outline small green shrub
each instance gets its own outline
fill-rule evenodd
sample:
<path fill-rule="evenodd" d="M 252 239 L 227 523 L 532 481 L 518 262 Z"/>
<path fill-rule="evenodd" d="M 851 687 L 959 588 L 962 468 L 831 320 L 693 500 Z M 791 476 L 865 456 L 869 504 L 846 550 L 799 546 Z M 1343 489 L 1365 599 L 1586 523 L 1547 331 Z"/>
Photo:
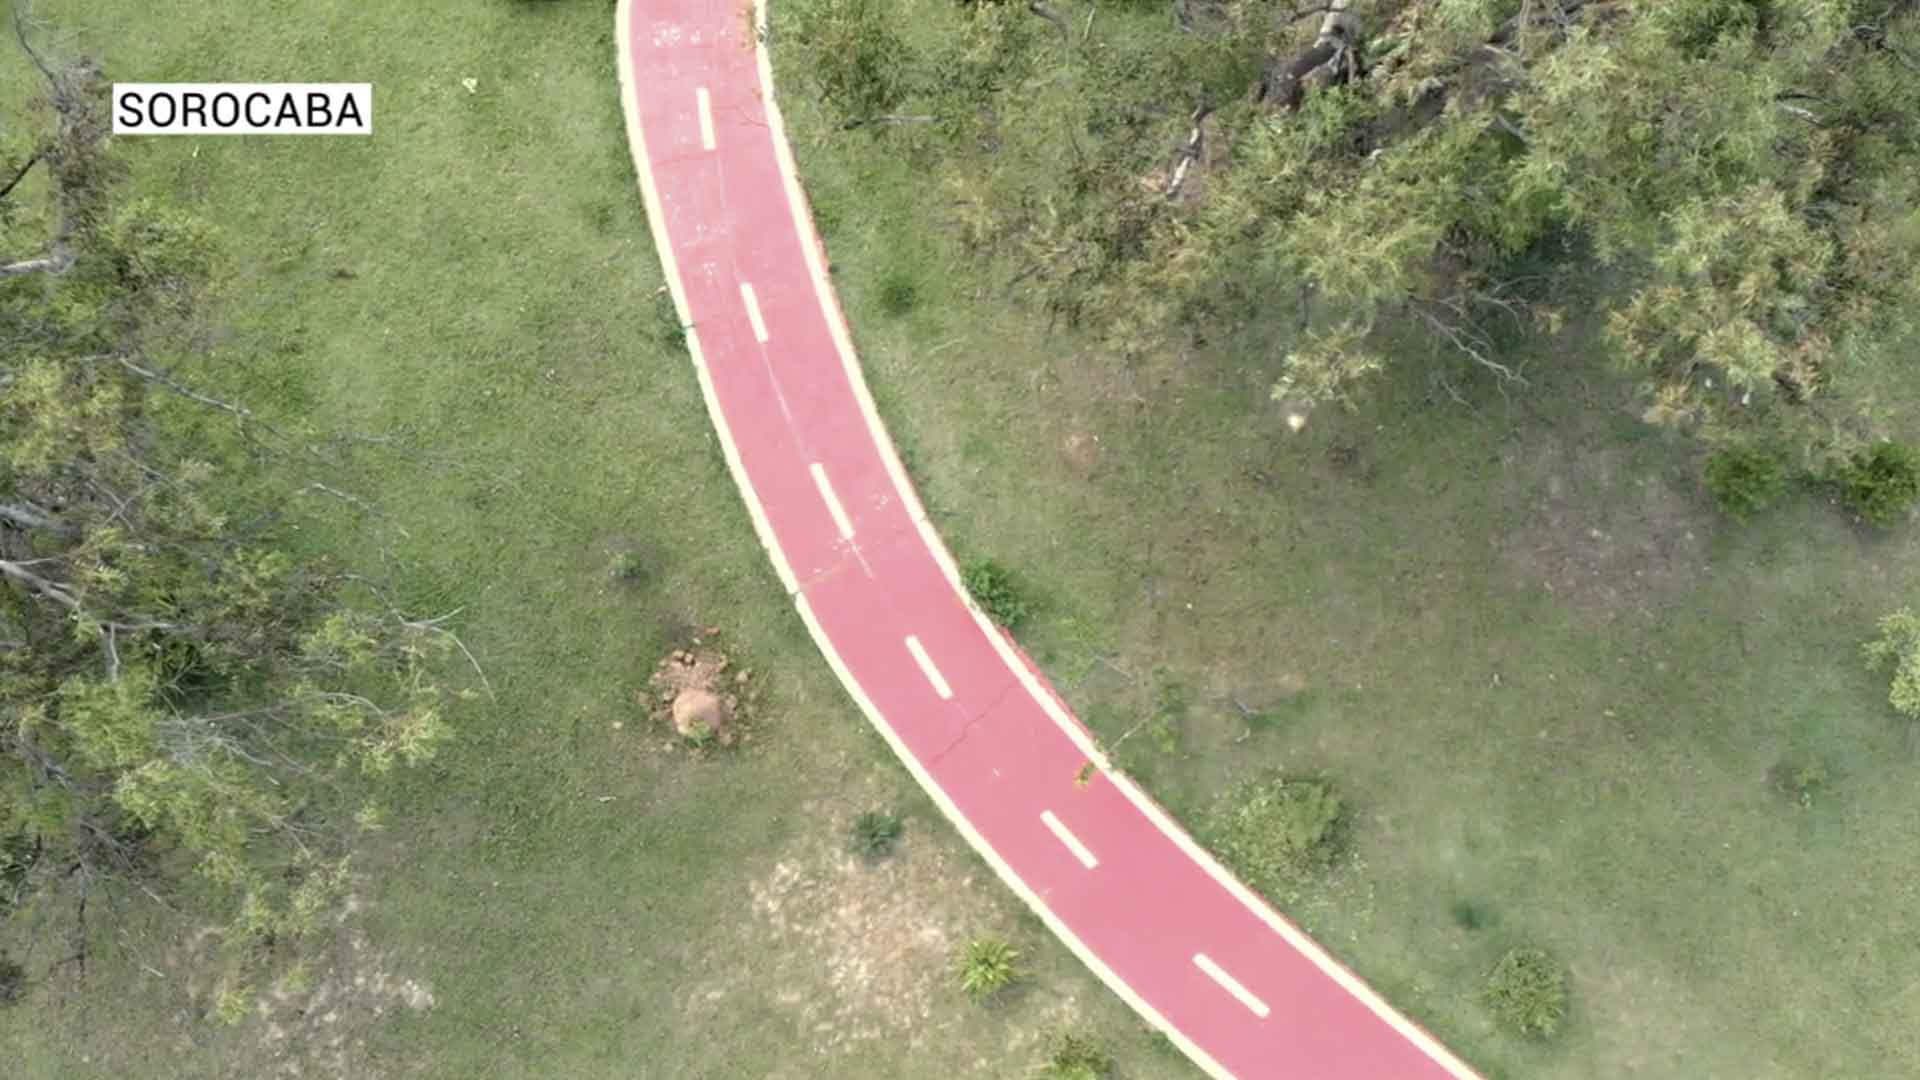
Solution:
<path fill-rule="evenodd" d="M 891 111 L 909 90 L 915 57 L 909 44 L 897 31 L 888 0 L 808 0 L 776 9 L 776 26 L 782 37 L 804 55 L 822 98 L 847 120 L 860 120 Z"/>
<path fill-rule="evenodd" d="M 1715 452 L 1708 460 L 1705 472 L 1706 483 L 1718 506 L 1735 519 L 1743 522 L 1778 499 L 1785 490 L 1787 480 L 1783 461 L 1777 453 L 1757 447 L 1728 447 Z"/>
<path fill-rule="evenodd" d="M 1886 526 L 1896 523 L 1920 497 L 1920 451 L 1901 443 L 1883 440 L 1868 451 L 1856 452 L 1839 472 L 1838 481 L 1842 497 L 1848 506 L 1871 524 Z"/>
<path fill-rule="evenodd" d="M 1547 952 L 1536 948 L 1522 947 L 1510 950 L 1489 973 L 1483 999 L 1501 1026 L 1524 1036 L 1546 1038 L 1555 1034 L 1564 1020 L 1569 1002 L 1565 971 Z"/>
<path fill-rule="evenodd" d="M 1743 0 L 1670 0 L 1651 10 L 1650 16 L 1662 35 L 1679 51 L 1692 58 L 1704 57 L 1720 40 L 1750 32 L 1756 27 L 1762 5 Z"/>
<path fill-rule="evenodd" d="M 1881 619 L 1878 625 L 1880 636 L 1862 648 L 1870 670 L 1880 671 L 1891 669 L 1892 679 L 1889 701 L 1897 713 L 1911 720 L 1920 721 L 1920 617 L 1912 609 L 1903 607 Z"/>
<path fill-rule="evenodd" d="M 898 818 L 884 811 L 870 811 L 860 815 L 853 824 L 851 845 L 854 852 L 871 860 L 879 859 L 891 854 L 902 831 L 902 825 Z"/>
<path fill-rule="evenodd" d="M 24 996 L 27 982 L 25 968 L 9 956 L 0 953 L 0 1006 L 13 1005 Z"/>
<path fill-rule="evenodd" d="M 883 312 L 890 317 L 901 317 L 911 312 L 918 305 L 919 289 L 913 278 L 904 272 L 894 271 L 885 275 L 880 284 L 878 292 L 878 302 Z"/>
<path fill-rule="evenodd" d="M 1461 929 L 1471 932 L 1479 930 L 1488 925 L 1492 920 L 1491 912 L 1478 902 L 1466 899 L 1454 901 L 1449 910 L 1455 922 Z"/>
<path fill-rule="evenodd" d="M 610 567 L 611 575 L 618 580 L 631 583 L 641 581 L 646 575 L 646 567 L 641 557 L 633 551 L 622 551 L 615 556 Z"/>
<path fill-rule="evenodd" d="M 1206 834 L 1208 843 L 1224 862 L 1256 890 L 1273 899 L 1284 899 L 1310 878 L 1325 870 L 1338 852 L 1344 808 L 1330 784 L 1315 780 L 1272 777 L 1244 783 L 1231 792 L 1215 811 Z"/>
<path fill-rule="evenodd" d="M 962 584 L 979 606 L 996 622 L 1010 630 L 1016 629 L 1034 614 L 1035 607 L 1024 587 L 1009 571 L 992 560 L 984 559 L 970 562 L 962 568 Z"/>
<path fill-rule="evenodd" d="M 1040 1080 L 1104 1080 L 1112 1075 L 1114 1061 L 1097 1044 L 1082 1036 L 1067 1034 L 1055 1040 L 1045 1061 L 1036 1070 L 1034 1075 Z"/>
<path fill-rule="evenodd" d="M 1830 773 L 1824 761 L 1818 757 L 1810 754 L 1793 754 L 1782 759 L 1772 770 L 1775 787 L 1805 808 L 1811 806 L 1815 792 L 1824 787 L 1830 779 Z"/>
<path fill-rule="evenodd" d="M 678 311 L 669 292 L 663 289 L 654 294 L 655 336 L 663 344 L 677 351 L 685 351 L 687 343 L 686 327 L 681 321 Z"/>
<path fill-rule="evenodd" d="M 1017 964 L 1020 953 L 1004 940 L 990 937 L 971 940 L 961 951 L 958 966 L 958 982 L 961 989 L 968 997 L 977 1002 L 985 1001 L 1007 989 L 1023 975 Z"/>

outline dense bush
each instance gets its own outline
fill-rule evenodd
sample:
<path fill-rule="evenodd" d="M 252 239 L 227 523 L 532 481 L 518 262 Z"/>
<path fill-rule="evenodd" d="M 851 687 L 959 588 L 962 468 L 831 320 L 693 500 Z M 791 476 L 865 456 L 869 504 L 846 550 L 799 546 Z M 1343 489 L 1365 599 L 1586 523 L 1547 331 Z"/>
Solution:
<path fill-rule="evenodd" d="M 970 561 L 962 570 L 962 584 L 978 605 L 996 622 L 1010 630 L 1016 629 L 1034 613 L 1034 604 L 1024 587 L 1008 570 L 991 560 Z"/>
<path fill-rule="evenodd" d="M 968 942 L 959 956 L 957 979 L 961 990 L 976 1002 L 984 1001 L 1003 991 L 1019 979 L 1022 973 L 1017 964 L 1020 953 L 1004 940 L 992 937 L 983 937 Z"/>
<path fill-rule="evenodd" d="M 1557 1032 L 1566 1015 L 1568 994 L 1565 972 L 1549 954 L 1537 948 L 1522 947 L 1510 950 L 1489 973 L 1483 999 L 1503 1027 L 1522 1035 L 1549 1038 Z"/>
<path fill-rule="evenodd" d="M 1320 781 L 1274 777 L 1239 785 L 1213 814 L 1206 833 L 1207 842 L 1220 858 L 1252 887 L 1271 898 L 1284 898 L 1306 880 L 1326 869 L 1338 851 L 1343 815 L 1343 805 L 1329 784 Z"/>
<path fill-rule="evenodd" d="M 1889 525 L 1899 520 L 1920 497 L 1920 454 L 1912 446 L 1884 440 L 1867 451 L 1856 452 L 1839 473 L 1839 484 L 1842 496 L 1848 506 L 1866 520 L 1877 525 Z"/>
<path fill-rule="evenodd" d="M 1910 719 L 1920 722 L 1920 616 L 1908 608 L 1903 608 L 1881 619 L 1879 626 L 1880 636 L 1865 645 L 1863 650 L 1869 666 L 1874 670 L 1892 669 L 1890 701 L 1897 712 Z"/>
<path fill-rule="evenodd" d="M 908 92 L 914 62 L 910 47 L 897 30 L 885 0 L 796 0 L 775 7 L 776 33 L 803 51 L 809 62 L 806 66 L 824 98 L 847 120 L 865 120 L 893 109 Z"/>
<path fill-rule="evenodd" d="M 1709 458 L 1705 474 L 1708 488 L 1720 508 L 1731 516 L 1743 522 L 1776 500 L 1786 488 L 1785 465 L 1777 453 L 1757 447 L 1728 447 L 1718 451 Z"/>

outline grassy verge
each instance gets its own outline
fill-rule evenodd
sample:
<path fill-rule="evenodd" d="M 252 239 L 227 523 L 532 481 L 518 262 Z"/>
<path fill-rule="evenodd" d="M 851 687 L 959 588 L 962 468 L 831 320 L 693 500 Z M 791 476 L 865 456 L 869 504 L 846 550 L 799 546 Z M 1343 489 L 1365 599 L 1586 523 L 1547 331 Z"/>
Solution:
<path fill-rule="evenodd" d="M 1010 166 L 990 149 L 928 152 L 921 130 L 839 131 L 791 67 L 782 68 L 787 111 L 877 397 L 939 521 L 960 552 L 997 558 L 1041 591 L 1021 636 L 1108 741 L 1162 716 L 1127 742 L 1123 758 L 1189 822 L 1240 780 L 1276 769 L 1335 779 L 1351 814 L 1344 858 L 1288 909 L 1385 992 L 1496 1077 L 1899 1075 L 1920 1069 L 1908 972 L 1917 955 L 1904 842 L 1920 818 L 1911 753 L 1857 649 L 1883 611 L 1920 593 L 1920 543 L 1911 529 L 1871 535 L 1805 498 L 1740 527 L 1715 512 L 1699 481 L 1699 449 L 1641 426 L 1603 366 L 1579 353 L 1525 356 L 1532 387 L 1506 395 L 1414 337 L 1396 347 L 1422 355 L 1349 415 L 1324 410 L 1296 435 L 1267 401 L 1286 331 L 1126 364 L 1091 350 L 1008 286 L 1021 267 L 959 254 L 949 178 Z M 1480 996 L 1486 975 L 1510 948 L 1539 944 L 1569 964 L 1572 1008 L 1557 1041 L 1536 1043 L 1499 1034 Z M 951 37 L 952 4 L 905 2 L 896 25 L 909 37 Z M 1780 765 L 1813 758 L 1830 772 L 1809 806 L 1780 792 Z M 1163 32 L 1138 22 L 1102 6 L 1103 32 Z M 911 308 L 902 308 L 898 280 L 915 282 Z"/>
<path fill-rule="evenodd" d="M 131 896 L 95 913 L 96 959 L 83 978 L 71 968 L 0 1018 L 11 1076 L 64 1078 L 306 1075 L 676 1077 L 1013 1075 L 1039 1059 L 1054 1027 L 1081 1028 L 1154 1071 L 1170 1070 L 1133 1018 L 1025 917 L 948 831 L 848 703 L 787 608 L 724 469 L 687 363 L 657 316 L 658 276 L 616 106 L 611 13 L 606 3 L 176 4 L 42 0 L 37 11 L 124 81 L 358 80 L 376 84 L 376 135 L 370 139 L 164 139 L 122 143 L 140 189 L 185 204 L 222 227 L 231 264 L 206 355 L 176 360 L 196 379 L 281 421 L 394 439 L 363 451 L 355 492 L 385 509 L 367 517 L 322 494 L 291 507 L 316 551 L 342 552 L 419 614 L 448 613 L 485 665 L 499 702 L 459 716 L 459 741 L 409 786 L 384 838 L 362 854 L 354 908 L 293 983 L 265 990 L 263 1012 L 230 1029 L 210 1022 L 195 927 Z M 706 624 L 765 690 L 750 745 L 693 758 L 634 703 L 656 658 Z M 978 933 L 1016 940 L 1029 972 L 1013 1009 L 971 1010 L 951 980 L 951 949 Z M 907 825 L 894 858 L 872 867 L 846 852 L 846 823 L 873 806 L 899 807 Z M 3 71 L 12 102 L 31 75 L 14 55 Z M 36 969 L 58 958 L 45 941 L 28 955 Z"/>

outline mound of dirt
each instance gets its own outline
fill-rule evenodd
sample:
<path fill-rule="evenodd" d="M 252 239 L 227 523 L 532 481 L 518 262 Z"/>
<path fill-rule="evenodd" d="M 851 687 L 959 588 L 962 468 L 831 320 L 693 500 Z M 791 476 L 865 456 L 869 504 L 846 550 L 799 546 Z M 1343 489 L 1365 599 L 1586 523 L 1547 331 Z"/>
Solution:
<path fill-rule="evenodd" d="M 641 698 L 658 721 L 669 723 L 677 735 L 696 744 L 715 742 L 728 746 L 735 741 L 744 712 L 742 694 L 747 688 L 750 672 L 729 673 L 731 658 L 711 647 L 703 647 L 704 641 L 718 633 L 710 628 L 693 640 L 693 649 L 675 649 L 658 663 Z"/>
<path fill-rule="evenodd" d="M 711 691 L 695 687 L 680 690 L 673 698 L 670 709 L 673 727 L 681 736 L 698 741 L 714 734 L 725 740 L 730 730 L 731 710 L 725 701 Z"/>

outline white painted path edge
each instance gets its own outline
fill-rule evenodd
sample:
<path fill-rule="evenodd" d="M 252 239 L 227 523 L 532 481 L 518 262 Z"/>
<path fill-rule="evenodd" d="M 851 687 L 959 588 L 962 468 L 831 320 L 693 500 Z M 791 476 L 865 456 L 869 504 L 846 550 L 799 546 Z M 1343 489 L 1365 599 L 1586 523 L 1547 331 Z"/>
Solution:
<path fill-rule="evenodd" d="M 925 512 L 867 387 L 814 230 L 776 96 L 767 40 L 767 0 L 753 0 L 757 60 L 763 100 L 789 205 L 814 288 L 865 421 L 904 506 L 949 583 L 1017 680 L 1097 770 L 1189 857 L 1311 963 L 1458 1080 L 1483 1079 L 1432 1036 L 1393 1009 L 1384 999 L 1239 881 L 1124 774 L 1116 771 L 1087 731 L 1063 707 L 964 588 L 956 563 Z M 716 436 L 762 545 L 814 641 L 843 686 L 902 763 L 968 843 L 1069 949 L 1133 1010 L 1162 1032 L 1211 1078 L 1235 1080 L 1234 1076 L 1162 1016 L 1082 942 L 996 853 L 897 736 L 849 670 L 812 613 L 747 474 L 720 406 L 690 315 L 680 272 L 664 227 L 656 223 L 651 232 Z M 619 0 L 616 12 L 616 45 L 620 93 L 631 153 L 650 222 L 666 221 L 652 173 L 638 111 L 630 45 L 633 0 Z"/>

